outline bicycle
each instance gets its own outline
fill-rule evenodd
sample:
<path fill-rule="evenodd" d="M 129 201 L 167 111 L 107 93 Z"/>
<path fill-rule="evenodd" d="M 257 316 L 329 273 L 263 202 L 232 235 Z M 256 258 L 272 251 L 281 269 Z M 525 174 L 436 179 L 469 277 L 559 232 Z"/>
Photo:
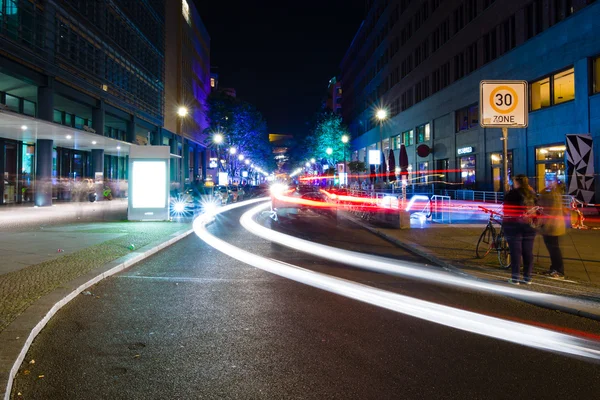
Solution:
<path fill-rule="evenodd" d="M 476 250 L 476 254 L 477 258 L 482 259 L 488 255 L 492 250 L 496 250 L 499 263 L 502 268 L 507 269 L 510 265 L 510 256 L 509 247 L 504 232 L 502 221 L 502 214 L 492 210 L 479 206 L 484 212 L 490 214 L 490 217 L 484 230 L 481 234 L 477 243 Z M 493 223 L 500 225 L 500 229 L 498 233 Z"/>

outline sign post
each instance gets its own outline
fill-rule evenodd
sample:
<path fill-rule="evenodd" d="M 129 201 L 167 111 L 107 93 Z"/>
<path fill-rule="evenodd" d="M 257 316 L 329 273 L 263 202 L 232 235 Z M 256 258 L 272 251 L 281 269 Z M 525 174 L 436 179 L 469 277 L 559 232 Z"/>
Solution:
<path fill-rule="evenodd" d="M 484 81 L 480 81 L 480 125 L 485 128 L 502 128 L 503 152 L 503 169 L 504 193 L 508 192 L 509 188 L 508 171 L 508 128 L 525 128 L 528 124 L 528 85 L 526 81 Z"/>

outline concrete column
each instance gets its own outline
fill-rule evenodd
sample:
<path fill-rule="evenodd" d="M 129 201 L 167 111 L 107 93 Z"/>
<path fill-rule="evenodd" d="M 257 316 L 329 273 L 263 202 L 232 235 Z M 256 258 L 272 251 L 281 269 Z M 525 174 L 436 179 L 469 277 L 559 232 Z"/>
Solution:
<path fill-rule="evenodd" d="M 171 183 L 173 183 L 177 181 L 177 167 L 179 163 L 177 158 L 171 157 L 170 164 L 170 177 Z M 175 155 L 178 153 L 177 144 L 177 139 L 178 138 L 174 137 L 169 140 L 170 148 L 170 153 Z"/>
<path fill-rule="evenodd" d="M 105 116 L 104 101 L 99 101 L 98 107 L 94 107 L 92 110 L 92 127 L 98 135 L 104 136 Z"/>
<path fill-rule="evenodd" d="M 37 96 L 38 94 L 37 110 L 38 118 L 43 120 L 53 122 L 54 100 L 54 91 L 53 78 L 49 77 L 47 79 L 47 84 L 44 86 L 38 87 Z"/>
<path fill-rule="evenodd" d="M 91 162 L 92 170 L 92 175 L 94 179 L 94 185 L 98 201 L 103 200 L 104 181 L 105 177 L 103 176 L 101 182 L 96 182 L 95 178 L 97 173 L 102 173 L 103 175 L 104 169 L 104 149 L 92 149 L 92 158 Z"/>
<path fill-rule="evenodd" d="M 575 109 L 576 114 L 575 119 L 579 123 L 578 132 L 590 133 L 590 123 L 589 86 L 590 88 L 589 80 L 591 76 L 589 72 L 589 64 L 588 59 L 581 59 L 574 64 L 575 76 Z"/>
<path fill-rule="evenodd" d="M 201 153 L 200 154 L 200 165 L 202 169 L 202 179 L 205 180 L 207 176 L 208 159 L 210 158 L 210 150 L 206 149 L 202 149 Z M 220 163 L 220 160 L 218 160 L 218 163 Z"/>
<path fill-rule="evenodd" d="M 157 127 L 154 136 L 153 140 L 151 144 L 152 145 L 156 146 L 158 145 L 162 145 L 162 129 L 161 127 Z"/>
<path fill-rule="evenodd" d="M 191 177 L 191 181 L 194 182 L 196 181 L 196 177 L 199 175 L 199 171 L 200 151 L 203 149 L 200 147 L 195 147 L 193 153 L 193 177 Z"/>
<path fill-rule="evenodd" d="M 136 139 L 136 135 L 135 128 L 136 126 L 135 121 L 135 117 L 133 117 L 132 120 L 128 121 L 127 122 L 126 141 L 131 143 L 135 143 Z"/>
<path fill-rule="evenodd" d="M 0 205 L 4 204 L 4 192 L 5 188 L 4 183 L 4 179 L 3 179 L 5 171 L 5 146 L 4 141 L 0 139 L 0 193 Z"/>
<path fill-rule="evenodd" d="M 36 166 L 35 205 L 40 207 L 52 205 L 52 164 L 53 140 L 38 139 L 36 145 Z"/>
<path fill-rule="evenodd" d="M 186 180 L 186 179 L 193 180 L 189 175 L 189 166 L 190 150 L 190 146 L 189 144 L 184 142 L 183 146 L 182 163 L 182 169 L 184 184 Z"/>

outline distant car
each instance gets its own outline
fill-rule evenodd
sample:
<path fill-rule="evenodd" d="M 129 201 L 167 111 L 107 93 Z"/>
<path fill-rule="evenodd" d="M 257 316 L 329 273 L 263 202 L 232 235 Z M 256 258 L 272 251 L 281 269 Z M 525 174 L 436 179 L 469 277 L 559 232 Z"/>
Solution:
<path fill-rule="evenodd" d="M 221 203 L 223 205 L 227 204 L 231 202 L 231 198 L 230 193 L 227 187 L 225 186 L 217 186 L 215 187 L 214 188 L 214 194 L 213 196 L 218 199 Z"/>
<path fill-rule="evenodd" d="M 299 185 L 294 188 L 285 190 L 279 195 L 272 194 L 272 204 L 273 210 L 276 214 L 278 219 L 281 217 L 286 218 L 291 218 L 300 217 L 306 215 L 323 215 L 329 217 L 337 218 L 337 211 L 335 203 L 331 201 L 327 196 L 319 191 L 319 188 L 311 185 Z"/>
<path fill-rule="evenodd" d="M 233 185 L 228 188 L 230 194 L 231 202 L 235 202 L 242 201 L 244 197 L 244 192 L 243 188 L 242 188 L 237 185 Z"/>

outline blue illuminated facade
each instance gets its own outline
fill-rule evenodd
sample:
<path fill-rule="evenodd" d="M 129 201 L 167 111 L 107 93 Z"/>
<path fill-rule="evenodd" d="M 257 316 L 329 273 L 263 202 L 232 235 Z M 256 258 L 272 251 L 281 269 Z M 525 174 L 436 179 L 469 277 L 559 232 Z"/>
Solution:
<path fill-rule="evenodd" d="M 499 2 L 457 1 L 429 2 L 430 7 L 423 13 L 423 2 L 411 1 L 405 10 L 394 17 L 397 3 L 392 1 L 377 18 L 376 1 L 342 63 L 342 79 L 344 90 L 343 114 L 353 133 L 354 157 L 364 161 L 368 149 L 380 148 L 380 130 L 373 116 L 376 107 L 385 107 L 392 115 L 382 124 L 383 147 L 387 157 L 390 148 L 398 153 L 402 142 L 407 146 L 411 171 L 416 182 L 427 184 L 440 178 L 428 176 L 428 170 L 447 170 L 442 179 L 450 184 L 436 184 L 436 188 L 502 191 L 502 145 L 500 129 L 484 129 L 479 126 L 479 85 L 481 80 L 525 80 L 530 83 L 529 128 L 509 130 L 509 173 L 526 173 L 539 191 L 552 179 L 565 180 L 565 134 L 591 134 L 594 140 L 595 175 L 600 171 L 600 26 L 600 3 L 537 0 L 528 2 L 514 1 Z M 376 39 L 378 23 L 368 23 L 370 19 L 388 21 L 386 37 L 378 45 Z M 422 144 L 429 146 L 433 151 L 427 157 L 420 157 L 415 149 Z M 372 60 L 361 66 L 361 59 L 374 48 Z M 399 36 L 406 43 L 395 49 L 395 38 Z M 417 14 L 421 20 L 418 30 L 414 27 Z M 411 36 L 405 30 L 408 24 L 413 25 Z"/>

